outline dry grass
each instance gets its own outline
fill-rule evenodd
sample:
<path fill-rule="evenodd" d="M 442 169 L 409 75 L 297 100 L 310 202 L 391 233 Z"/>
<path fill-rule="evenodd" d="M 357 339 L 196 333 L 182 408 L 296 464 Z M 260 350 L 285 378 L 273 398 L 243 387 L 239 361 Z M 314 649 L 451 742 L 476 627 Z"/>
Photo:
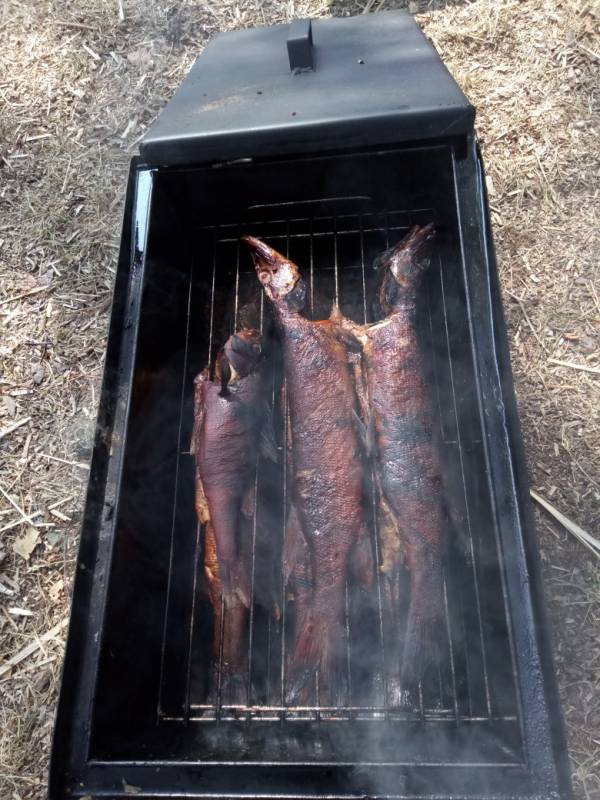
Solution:
<path fill-rule="evenodd" d="M 123 0 L 124 19 L 119 19 L 119 0 L 5 1 L 0 8 L 0 101 L 0 486 L 13 502 L 0 492 L 0 574 L 0 658 L 6 660 L 66 619 L 97 401 L 128 160 L 136 142 L 182 78 L 206 39 L 219 30 L 331 13 L 331 7 L 318 0 L 279 2 L 147 2 Z M 533 487 L 585 530 L 598 535 L 600 424 L 597 373 L 556 365 L 556 360 L 589 367 L 599 367 L 600 291 L 597 274 L 600 25 L 596 4 L 580 0 L 479 0 L 468 4 L 418 1 L 411 4 L 449 66 L 479 110 L 478 125 L 489 174 L 490 199 L 507 312 L 515 375 Z M 538 516 L 538 528 L 578 798 L 600 797 L 600 636 L 600 580 L 596 563 L 584 548 L 546 517 Z M 64 634 L 60 628 L 23 661 L 0 677 L 0 798 L 45 798 L 45 780 Z M 334 13 L 354 13 L 365 6 L 337 0 Z M 29 557 L 15 553 L 17 548 L 36 545 Z M 405 4 L 375 1 L 371 10 Z"/>

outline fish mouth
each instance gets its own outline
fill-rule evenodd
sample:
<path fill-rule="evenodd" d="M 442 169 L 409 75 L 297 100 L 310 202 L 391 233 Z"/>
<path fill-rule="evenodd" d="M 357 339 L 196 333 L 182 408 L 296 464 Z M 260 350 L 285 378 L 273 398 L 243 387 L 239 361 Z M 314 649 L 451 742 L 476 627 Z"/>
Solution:
<path fill-rule="evenodd" d="M 414 257 L 418 257 L 424 253 L 428 249 L 436 234 L 434 222 L 431 222 L 423 226 L 413 225 L 407 235 L 396 249 L 404 251 L 410 251 Z"/>
<path fill-rule="evenodd" d="M 435 237 L 436 233 L 434 222 L 431 222 L 423 226 L 413 225 L 403 239 L 380 256 L 376 262 L 376 266 L 386 264 L 393 265 L 394 261 L 399 261 L 408 265 L 410 263 L 413 268 L 421 262 L 424 256 L 430 255 L 430 246 Z"/>
<path fill-rule="evenodd" d="M 282 299 L 292 294 L 297 285 L 301 282 L 300 272 L 296 264 L 260 239 L 248 235 L 242 237 L 242 241 L 247 245 L 251 253 L 258 278 L 270 298 L 274 300 Z"/>
<path fill-rule="evenodd" d="M 243 235 L 242 240 L 249 248 L 256 267 L 257 262 L 262 262 L 266 265 L 276 266 L 277 258 L 281 259 L 283 258 L 280 254 L 263 241 L 255 237 L 248 235 Z"/>
<path fill-rule="evenodd" d="M 414 290 L 415 283 L 429 267 L 431 262 L 432 248 L 431 246 L 436 235 L 434 222 L 423 226 L 414 225 L 400 242 L 384 254 L 379 264 L 390 271 L 396 283 L 405 290 L 412 286 Z"/>

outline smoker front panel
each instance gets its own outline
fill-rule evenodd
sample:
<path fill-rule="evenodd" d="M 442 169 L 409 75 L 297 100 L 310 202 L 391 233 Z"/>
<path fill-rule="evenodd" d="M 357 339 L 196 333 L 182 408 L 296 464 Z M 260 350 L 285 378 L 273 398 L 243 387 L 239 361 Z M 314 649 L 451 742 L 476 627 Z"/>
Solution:
<path fill-rule="evenodd" d="M 451 148 L 417 149 L 153 174 L 152 207 L 148 225 L 132 224 L 131 252 L 118 267 L 136 290 L 116 307 L 106 374 L 114 374 L 119 393 L 105 408 L 100 436 L 112 477 L 89 496 L 84 543 L 98 530 L 92 521 L 101 518 L 95 558 L 85 547 L 67 667 L 74 688 L 63 692 L 57 731 L 51 800 L 68 794 L 119 797 L 140 788 L 141 796 L 346 797 L 568 797 L 568 779 L 556 697 L 548 672 L 548 646 L 540 638 L 541 675 L 531 614 L 541 613 L 531 534 L 509 481 L 526 477 L 516 455 L 509 477 L 504 462 L 508 439 L 498 426 L 513 406 L 503 323 L 489 302 L 497 302 L 479 168 L 475 154 L 455 164 Z M 315 309 L 315 316 L 325 316 L 337 289 L 343 311 L 359 321 L 368 318 L 374 253 L 399 238 L 410 222 L 435 218 L 440 233 L 437 267 L 431 273 L 422 299 L 423 340 L 428 350 L 448 475 L 455 479 L 454 497 L 463 503 L 464 525 L 452 533 L 446 571 L 446 656 L 437 675 L 427 676 L 414 710 L 400 712 L 364 699 L 364 683 L 354 678 L 357 636 L 349 587 L 351 702 L 342 708 L 286 709 L 281 702 L 281 630 L 255 610 L 248 705 L 232 709 L 225 699 L 206 709 L 203 672 L 209 659 L 211 611 L 202 595 L 202 545 L 193 510 L 193 463 L 188 450 L 192 422 L 191 381 L 239 321 L 249 293 L 257 289 L 250 265 L 238 244 L 240 232 L 262 235 L 310 269 L 326 307 Z M 374 661 L 385 659 L 386 619 L 368 628 Z M 507 383 L 499 390 L 492 368 L 503 370 Z M 508 420 L 513 448 L 515 417 Z M 486 296 L 491 279 L 496 299 Z"/>

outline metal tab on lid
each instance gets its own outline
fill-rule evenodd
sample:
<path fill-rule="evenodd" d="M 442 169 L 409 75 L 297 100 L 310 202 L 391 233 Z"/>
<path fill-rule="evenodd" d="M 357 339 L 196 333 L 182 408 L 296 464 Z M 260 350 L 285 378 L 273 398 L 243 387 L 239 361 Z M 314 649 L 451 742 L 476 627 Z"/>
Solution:
<path fill-rule="evenodd" d="M 309 19 L 300 19 L 292 22 L 289 27 L 289 32 L 287 40 L 287 46 L 290 68 L 293 73 L 314 69 L 313 54 L 312 21 Z"/>

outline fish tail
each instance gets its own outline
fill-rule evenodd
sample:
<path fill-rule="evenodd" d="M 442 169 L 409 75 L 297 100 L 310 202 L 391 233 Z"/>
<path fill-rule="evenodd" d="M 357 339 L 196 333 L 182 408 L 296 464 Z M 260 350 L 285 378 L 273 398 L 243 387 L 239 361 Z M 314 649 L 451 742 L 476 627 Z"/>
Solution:
<path fill-rule="evenodd" d="M 342 656 L 344 635 L 341 623 L 333 620 L 330 614 L 325 615 L 310 607 L 305 616 L 300 622 L 290 666 L 286 697 L 287 703 L 296 705 L 311 704 L 317 701 L 316 690 L 318 680 L 318 698 L 320 706 L 341 705 L 345 692 L 346 680 Z"/>
<path fill-rule="evenodd" d="M 411 690 L 422 677 L 426 669 L 439 661 L 439 642 L 441 631 L 441 612 L 443 601 L 441 561 L 430 553 L 411 569 L 409 609 L 402 658 L 401 674 L 403 687 Z"/>
<path fill-rule="evenodd" d="M 243 704 L 247 703 L 248 675 L 247 648 L 248 612 L 247 605 L 239 597 L 225 598 L 225 615 L 222 648 L 221 699 L 222 704 Z"/>

